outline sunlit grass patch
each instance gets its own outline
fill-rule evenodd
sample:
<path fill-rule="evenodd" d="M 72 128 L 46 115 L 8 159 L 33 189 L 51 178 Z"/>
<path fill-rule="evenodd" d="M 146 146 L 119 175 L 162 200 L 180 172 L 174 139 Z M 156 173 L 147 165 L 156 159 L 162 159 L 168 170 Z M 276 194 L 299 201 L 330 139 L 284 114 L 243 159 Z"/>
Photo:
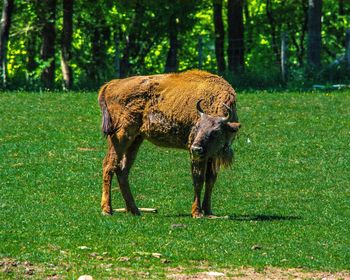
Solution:
<path fill-rule="evenodd" d="M 339 271 L 350 269 L 350 169 L 350 92 L 312 93 L 255 93 L 239 94 L 238 111 L 243 127 L 234 144 L 235 154 L 234 167 L 221 171 L 213 196 L 213 211 L 220 216 L 228 216 L 230 219 L 190 219 L 190 207 L 193 196 L 188 153 L 184 151 L 159 148 L 147 142 L 143 144 L 130 177 L 133 192 L 140 207 L 153 207 L 159 209 L 159 214 L 148 214 L 138 217 L 119 213 L 107 218 L 100 214 L 101 165 L 105 150 L 105 141 L 100 133 L 100 116 L 95 93 L 64 94 L 0 93 L 1 128 L 0 133 L 0 258 L 31 262 L 35 267 L 32 277 L 39 279 L 53 274 L 72 279 L 82 274 L 91 274 L 98 280 L 108 276 L 161 278 L 179 268 L 188 272 L 204 269 L 225 270 L 247 265 L 258 269 L 266 267 L 301 267 L 307 269 Z M 124 206 L 117 185 L 114 180 L 113 204 L 115 208 Z M 1 272 L 6 279 L 22 277 L 23 269 Z"/>

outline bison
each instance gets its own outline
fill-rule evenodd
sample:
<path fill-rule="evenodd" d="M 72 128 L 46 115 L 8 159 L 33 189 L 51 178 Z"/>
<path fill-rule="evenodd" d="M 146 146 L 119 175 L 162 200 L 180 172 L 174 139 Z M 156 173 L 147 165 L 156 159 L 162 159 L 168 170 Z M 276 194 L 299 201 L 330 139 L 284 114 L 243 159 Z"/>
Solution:
<path fill-rule="evenodd" d="M 130 212 L 135 215 L 140 215 L 140 211 L 136 205 L 130 189 L 128 178 L 130 169 L 136 157 L 139 148 L 144 139 L 160 146 L 186 149 L 190 152 L 192 175 L 194 191 L 194 200 L 192 206 L 192 217 L 198 218 L 204 215 L 212 215 L 211 200 L 213 188 L 220 166 L 227 166 L 231 164 L 233 157 L 233 152 L 231 144 L 240 127 L 236 110 L 236 93 L 229 83 L 222 78 L 204 71 L 192 70 L 187 72 L 144 76 L 136 76 L 123 79 L 112 80 L 101 87 L 98 97 L 98 101 L 102 112 L 102 131 L 108 141 L 108 150 L 103 162 L 103 182 L 101 206 L 103 214 L 112 214 L 111 197 L 111 182 L 113 174 L 116 174 L 121 192 L 126 204 L 126 211 Z M 201 193 L 204 183 L 205 187 L 203 202 L 201 204 Z"/>

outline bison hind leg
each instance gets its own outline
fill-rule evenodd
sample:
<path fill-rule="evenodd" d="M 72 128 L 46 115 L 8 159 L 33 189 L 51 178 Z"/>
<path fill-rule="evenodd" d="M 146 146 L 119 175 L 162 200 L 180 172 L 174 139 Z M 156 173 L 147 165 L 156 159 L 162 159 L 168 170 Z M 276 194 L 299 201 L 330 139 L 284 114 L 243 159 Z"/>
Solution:
<path fill-rule="evenodd" d="M 115 171 L 123 198 L 125 202 L 127 211 L 135 215 L 140 215 L 141 213 L 136 205 L 135 201 L 132 194 L 129 183 L 129 173 L 132 166 L 136 158 L 137 153 L 139 148 L 143 141 L 143 136 L 137 136 L 130 145 L 127 145 L 128 147 L 126 151 L 123 155 L 121 162 L 117 166 Z"/>
<path fill-rule="evenodd" d="M 110 148 L 109 150 L 103 161 L 103 178 L 102 195 L 101 204 L 102 214 L 105 215 L 111 215 L 113 211 L 112 209 L 111 198 L 111 186 L 113 175 L 117 160 L 116 155 L 110 152 Z"/>

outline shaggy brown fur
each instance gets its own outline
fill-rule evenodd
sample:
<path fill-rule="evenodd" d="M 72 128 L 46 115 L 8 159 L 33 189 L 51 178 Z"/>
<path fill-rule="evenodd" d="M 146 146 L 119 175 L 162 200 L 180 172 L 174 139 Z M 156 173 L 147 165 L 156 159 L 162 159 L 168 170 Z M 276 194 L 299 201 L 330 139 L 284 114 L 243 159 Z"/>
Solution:
<path fill-rule="evenodd" d="M 196 197 L 192 209 L 192 215 L 196 217 L 201 216 L 202 209 L 207 215 L 211 214 L 210 200 L 212 187 L 221 164 L 226 165 L 230 164 L 233 154 L 230 145 L 235 134 L 239 127 L 235 104 L 236 95 L 232 87 L 222 78 L 204 71 L 193 70 L 182 73 L 147 76 L 138 76 L 117 80 L 113 80 L 101 87 L 98 98 L 102 113 L 102 131 L 108 138 L 109 148 L 103 164 L 103 177 L 102 212 L 112 214 L 110 191 L 110 186 L 113 173 L 117 174 L 119 184 L 128 210 L 135 214 L 140 214 L 129 188 L 128 175 L 138 149 L 144 138 L 158 145 L 193 150 L 193 144 L 198 143 L 202 148 L 194 147 L 208 152 L 200 158 L 192 157 L 192 172 Z M 227 115 L 227 110 L 222 104 L 227 105 L 232 111 L 230 122 L 223 122 L 222 118 Z M 200 205 L 200 191 L 205 180 L 206 188 L 203 206 Z M 197 114 L 196 103 L 201 99 L 202 108 L 206 114 Z M 212 141 L 210 134 L 212 130 L 217 130 L 216 135 L 220 134 L 219 140 Z"/>

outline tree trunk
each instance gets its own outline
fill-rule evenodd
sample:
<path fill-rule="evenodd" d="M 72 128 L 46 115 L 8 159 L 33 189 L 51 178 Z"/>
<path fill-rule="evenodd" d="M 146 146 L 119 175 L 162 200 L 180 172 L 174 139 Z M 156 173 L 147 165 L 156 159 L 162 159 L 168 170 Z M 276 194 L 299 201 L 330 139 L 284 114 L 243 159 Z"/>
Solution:
<path fill-rule="evenodd" d="M 129 75 L 130 67 L 130 63 L 129 61 L 130 57 L 130 53 L 129 49 L 131 44 L 130 41 L 130 37 L 132 36 L 127 36 L 126 39 L 126 45 L 123 52 L 123 55 L 120 61 L 120 77 L 123 78 L 127 77 Z"/>
<path fill-rule="evenodd" d="M 282 79 L 283 83 L 287 83 L 288 79 L 288 40 L 287 33 L 285 32 L 283 32 L 281 36 L 281 71 Z"/>
<path fill-rule="evenodd" d="M 344 6 L 345 2 L 344 4 L 345 1 L 343 0 L 339 0 L 338 4 L 339 10 L 339 15 L 343 16 L 344 14 L 345 16 L 345 11 Z"/>
<path fill-rule="evenodd" d="M 304 18 L 301 31 L 300 34 L 300 51 L 298 61 L 299 59 L 299 65 L 302 66 L 304 62 L 305 48 L 304 42 L 306 33 L 307 33 L 308 19 L 308 10 L 307 3 L 303 2 L 302 2 L 303 4 Z"/>
<path fill-rule="evenodd" d="M 85 67 L 86 75 L 87 80 L 85 82 L 87 86 L 94 87 L 98 86 L 102 83 L 110 79 L 112 75 L 115 77 L 111 71 L 110 72 L 111 68 L 109 67 L 111 60 L 108 56 L 108 46 L 110 46 L 111 39 L 111 31 L 109 26 L 106 20 L 106 10 L 104 5 L 100 4 L 99 0 L 94 2 L 90 2 L 89 7 L 89 16 L 86 25 L 89 31 L 87 37 L 90 41 L 90 45 L 89 60 Z"/>
<path fill-rule="evenodd" d="M 252 26 L 251 21 L 251 17 L 252 19 L 249 9 L 249 5 L 248 0 L 244 0 L 244 11 L 245 21 L 246 23 L 244 29 L 245 27 L 245 53 L 249 53 L 254 46 L 255 45 L 251 43 L 254 42 L 253 37 L 253 32 L 252 32 L 254 28 Z"/>
<path fill-rule="evenodd" d="M 201 35 L 199 35 L 198 38 L 198 46 L 197 44 L 198 52 L 198 69 L 200 69 L 201 70 L 203 66 L 203 39 Z"/>
<path fill-rule="evenodd" d="M 106 78 L 107 73 L 106 72 L 107 66 L 106 61 L 107 63 L 107 50 L 108 42 L 110 39 L 110 31 L 105 18 L 101 17 L 96 24 L 92 33 L 91 40 L 91 63 L 89 71 L 89 76 L 91 81 L 95 84 L 99 84 L 105 81 L 107 77 Z"/>
<path fill-rule="evenodd" d="M 243 13 L 243 0 L 228 0 L 228 15 L 227 13 L 228 19 L 228 48 L 227 52 L 228 56 L 228 67 L 230 71 L 235 72 L 239 72 L 243 71 L 244 67 L 244 36 Z"/>
<path fill-rule="evenodd" d="M 173 14 L 170 18 L 169 23 L 168 31 L 169 37 L 169 48 L 167 56 L 165 68 L 165 72 L 176 72 L 178 68 L 177 51 L 178 53 L 178 30 L 176 20 L 176 15 Z"/>
<path fill-rule="evenodd" d="M 39 52 L 39 48 L 37 43 L 37 39 L 38 37 L 36 33 L 32 32 L 31 31 L 28 35 L 26 42 L 26 50 L 27 54 L 26 67 L 26 79 L 28 84 L 32 84 L 35 73 L 34 72 L 38 65 L 37 61 L 35 60 L 36 56 Z"/>
<path fill-rule="evenodd" d="M 321 54 L 320 56 L 321 50 L 321 27 L 322 5 L 322 0 L 309 0 L 308 17 L 308 39 L 307 52 L 308 62 L 310 70 L 313 70 L 320 66 Z"/>
<path fill-rule="evenodd" d="M 137 37 L 137 19 L 138 15 L 139 5 L 137 5 L 135 15 L 132 24 L 130 28 L 130 32 L 129 33 L 125 38 L 126 41 L 123 53 L 123 55 L 120 61 L 120 78 L 124 78 L 128 76 L 130 72 L 130 65 L 131 67 L 130 60 L 130 55 L 133 49 L 137 47 L 135 41 Z"/>
<path fill-rule="evenodd" d="M 9 36 L 9 32 L 11 24 L 12 13 L 14 5 L 14 1 L 12 0 L 4 0 L 3 2 L 3 6 L 1 22 L 0 33 L 0 68 L 2 79 L 3 88 L 4 87 L 6 87 L 7 83 L 7 45 Z"/>
<path fill-rule="evenodd" d="M 214 25 L 215 31 L 215 52 L 218 70 L 220 74 L 224 73 L 226 69 L 226 65 L 224 51 L 224 42 L 225 34 L 223 21 L 222 14 L 222 0 L 213 0 Z"/>
<path fill-rule="evenodd" d="M 114 35 L 115 52 L 115 68 L 116 78 L 120 78 L 120 58 L 119 39 L 119 35 L 115 34 Z"/>
<path fill-rule="evenodd" d="M 350 71 L 350 28 L 347 28 L 346 31 L 345 38 L 346 36 L 345 41 L 345 59 L 348 71 L 349 69 Z"/>
<path fill-rule="evenodd" d="M 276 24 L 275 19 L 273 15 L 272 9 L 272 5 L 271 0 L 266 0 L 266 13 L 268 21 L 270 26 L 270 30 L 272 42 L 272 49 L 274 53 L 276 63 L 279 63 L 280 61 L 280 56 L 277 39 L 276 30 Z"/>
<path fill-rule="evenodd" d="M 61 63 L 63 79 L 63 89 L 68 90 L 72 88 L 73 82 L 73 76 L 72 69 L 70 65 L 71 60 L 72 56 L 72 45 L 73 23 L 73 6 L 74 0 L 63 0 L 63 29 L 62 33 L 61 54 Z"/>
<path fill-rule="evenodd" d="M 141 46 L 137 43 L 137 39 L 139 36 L 140 30 L 142 30 L 142 24 L 140 21 L 144 12 L 144 8 L 141 4 L 139 0 L 138 2 L 137 0 L 135 10 L 135 15 L 132 22 L 129 33 L 125 38 L 126 42 L 123 53 L 123 55 L 120 61 L 120 77 L 122 78 L 127 77 L 130 73 L 131 64 L 130 61 L 131 58 L 134 58 L 134 56 L 137 56 L 140 51 Z"/>
<path fill-rule="evenodd" d="M 300 5 L 302 6 L 303 13 L 303 17 L 301 27 L 298 38 L 297 37 L 298 34 L 292 32 L 288 34 L 290 36 L 291 42 L 294 46 L 296 49 L 296 55 L 298 62 L 298 66 L 302 67 L 304 63 L 305 49 L 305 44 L 304 44 L 306 33 L 307 35 L 308 11 L 308 3 L 302 0 Z M 290 31 L 291 29 L 292 31 L 292 25 L 295 23 L 291 22 L 288 22 L 287 25 Z"/>
<path fill-rule="evenodd" d="M 55 28 L 56 6 L 56 0 L 43 0 L 40 4 L 39 14 L 40 22 L 42 26 L 41 32 L 42 40 L 41 53 L 40 51 L 42 62 L 48 65 L 43 69 L 41 76 L 42 86 L 43 84 L 44 88 L 51 89 L 54 87 L 55 75 L 55 41 L 56 35 Z"/>

